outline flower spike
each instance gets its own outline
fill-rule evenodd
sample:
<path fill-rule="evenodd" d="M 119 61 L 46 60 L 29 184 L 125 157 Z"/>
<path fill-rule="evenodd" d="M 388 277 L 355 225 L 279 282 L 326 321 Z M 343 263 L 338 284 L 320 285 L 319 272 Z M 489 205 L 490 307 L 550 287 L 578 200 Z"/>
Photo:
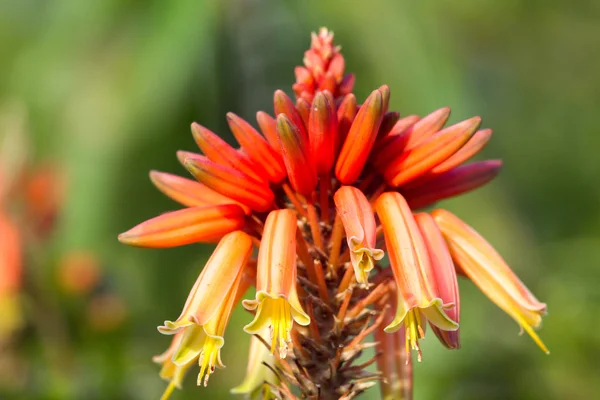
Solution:
<path fill-rule="evenodd" d="M 336 177 L 344 184 L 348 185 L 354 183 L 359 177 L 375 142 L 384 112 L 384 94 L 379 90 L 374 90 L 367 99 L 358 112 L 352 124 L 342 147 L 335 169 Z"/>
<path fill-rule="evenodd" d="M 445 307 L 445 311 L 449 318 L 459 324 L 460 308 L 459 291 L 456 273 L 452 259 L 444 238 L 441 233 L 434 220 L 429 214 L 423 213 L 419 213 L 414 216 L 425 243 L 433 269 L 438 276 L 437 282 L 439 295 Z M 445 346 L 450 349 L 457 349 L 460 347 L 459 330 L 453 331 L 446 331 L 432 325 L 432 329 L 436 335 Z"/>
<path fill-rule="evenodd" d="M 216 242 L 225 234 L 241 228 L 244 224 L 244 213 L 241 207 L 235 204 L 220 205 L 203 207 L 193 207 L 167 213 L 146 221 L 119 235 L 118 239 L 122 243 L 137 247 L 160 248 L 165 248 L 185 245 L 200 242 Z"/>
<path fill-rule="evenodd" d="M 474 230 L 449 211 L 438 209 L 431 213 L 447 242 L 454 261 L 469 278 L 481 289 L 488 298 L 513 318 L 532 338 L 544 352 L 549 353 L 547 348 L 533 329 L 540 327 L 542 317 L 546 312 L 546 305 L 537 300 L 489 243 Z"/>
<path fill-rule="evenodd" d="M 198 385 L 203 382 L 205 387 L 209 377 L 214 371 L 215 367 L 224 368 L 220 355 L 220 350 L 224 344 L 224 332 L 235 305 L 247 287 L 243 278 L 243 271 L 252 251 L 252 240 L 248 235 L 240 231 L 236 231 L 224 236 L 211 256 L 192 289 L 181 314 L 176 321 L 165 321 L 164 325 L 157 328 L 160 332 L 167 335 L 181 333 L 182 337 L 172 355 L 172 361 L 176 366 L 185 367 L 198 358 L 200 366 L 200 372 L 198 376 Z"/>
<path fill-rule="evenodd" d="M 296 241 L 297 219 L 294 212 L 286 209 L 273 211 L 268 215 L 265 225 L 258 256 L 256 296 L 256 300 L 244 300 L 243 305 L 247 310 L 257 310 L 254 320 L 243 328 L 249 334 L 259 334 L 267 325 L 271 330 L 271 349 L 273 353 L 278 346 L 280 357 L 285 359 L 291 340 L 290 333 L 294 322 L 305 327 L 310 323 L 310 319 L 303 309 L 296 292 Z"/>
<path fill-rule="evenodd" d="M 350 186 L 342 186 L 334 195 L 337 212 L 341 219 L 345 230 L 352 264 L 354 269 L 357 282 L 363 284 L 367 283 L 368 274 L 374 267 L 376 260 L 381 260 L 384 255 L 384 251 L 376 248 L 376 224 L 372 207 L 365 195 L 357 188 Z"/>
<path fill-rule="evenodd" d="M 296 125 L 292 122 L 288 116 L 284 114 L 280 114 L 277 118 L 277 129 L 283 154 L 284 161 L 290 182 L 295 191 L 307 197 L 315 188 L 317 184 L 317 178 L 316 173 L 312 167 L 308 143 L 302 136 Z"/>
<path fill-rule="evenodd" d="M 439 288 L 445 275 L 435 271 L 429 257 L 427 247 L 408 205 L 402 196 L 395 192 L 386 192 L 380 196 L 376 202 L 376 210 L 383 227 L 386 247 L 397 286 L 397 303 L 395 319 L 385 328 L 385 332 L 394 332 L 400 329 L 400 325 L 404 322 L 406 331 L 407 345 L 418 351 L 420 362 L 421 356 L 418 340 L 424 338 L 425 319 L 442 330 L 456 331 L 459 325 L 447 315 L 446 310 L 450 305 L 444 303 L 440 296 Z"/>

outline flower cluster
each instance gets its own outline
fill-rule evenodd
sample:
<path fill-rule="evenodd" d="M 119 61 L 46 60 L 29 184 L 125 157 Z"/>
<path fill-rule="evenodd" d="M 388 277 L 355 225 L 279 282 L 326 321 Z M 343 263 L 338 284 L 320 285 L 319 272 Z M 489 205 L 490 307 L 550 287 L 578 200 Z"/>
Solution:
<path fill-rule="evenodd" d="M 305 398 L 352 398 L 379 381 L 385 398 L 410 398 L 412 390 L 411 348 L 422 358 L 419 342 L 424 336 L 427 323 L 446 348 L 459 349 L 460 302 L 456 275 L 466 276 L 528 332 L 544 351 L 548 351 L 533 330 L 539 326 L 546 307 L 533 296 L 490 245 L 470 227 L 448 211 L 417 212 L 439 201 L 474 189 L 494 179 L 502 164 L 497 160 L 467 162 L 491 139 L 491 129 L 481 129 L 479 116 L 445 127 L 451 109 L 445 107 L 422 117 L 415 115 L 404 116 L 389 110 L 390 90 L 387 85 L 374 90 L 360 105 L 352 91 L 355 76 L 345 73 L 345 61 L 330 32 L 323 29 L 312 37 L 311 48 L 305 53 L 304 66 L 296 67 L 295 102 L 281 90 L 274 93 L 274 117 L 262 111 L 256 115 L 260 131 L 231 112 L 226 119 L 241 148 L 232 147 L 209 129 L 194 123 L 191 133 L 203 154 L 180 151 L 177 157 L 195 180 L 155 171 L 149 175 L 160 191 L 186 207 L 146 221 L 119 236 L 120 241 L 133 246 L 161 248 L 203 242 L 219 243 L 192 289 L 180 317 L 159 327 L 161 333 L 174 336 L 169 350 L 154 360 L 162 364 L 161 376 L 171 382 L 164 398 L 176 387 L 193 364 L 199 364 L 198 384 L 205 383 L 222 361 L 223 336 L 232 311 L 250 286 L 256 287 L 256 298 L 241 301 L 252 316 L 243 330 L 252 335 L 247 379 L 232 392 L 267 398 L 295 398 L 291 386 Z M 378 354 L 363 365 L 355 362 L 364 349 L 375 346 Z M 364 367 L 377 362 L 378 372 L 367 372 Z M 376 344 L 364 341 L 373 332 Z"/>

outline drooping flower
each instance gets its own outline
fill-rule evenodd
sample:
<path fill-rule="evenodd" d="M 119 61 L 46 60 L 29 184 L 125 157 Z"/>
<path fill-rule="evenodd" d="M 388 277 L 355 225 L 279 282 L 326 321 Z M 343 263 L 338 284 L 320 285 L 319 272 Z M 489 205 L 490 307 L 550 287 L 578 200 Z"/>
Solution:
<path fill-rule="evenodd" d="M 385 332 L 393 332 L 399 330 L 401 324 L 405 324 L 406 336 L 406 345 L 418 351 L 419 362 L 421 358 L 421 351 L 417 340 L 424 338 L 426 320 L 438 328 L 445 331 L 454 331 L 458 329 L 458 324 L 448 316 L 446 309 L 454 307 L 455 303 L 444 303 L 441 292 L 446 292 L 444 286 L 449 286 L 451 291 L 456 292 L 456 279 L 449 281 L 449 276 L 454 276 L 453 265 L 430 260 L 437 254 L 430 255 L 428 247 L 421 233 L 410 208 L 403 197 L 398 192 L 387 192 L 380 196 L 376 204 L 376 210 L 382 223 L 388 254 L 395 279 L 398 288 L 397 293 L 396 314 L 394 320 L 385 328 Z"/>
<path fill-rule="evenodd" d="M 290 210 L 276 210 L 271 212 L 267 218 L 259 251 L 257 269 L 256 300 L 246 300 L 242 303 L 249 310 L 257 310 L 254 320 L 243 329 L 249 334 L 259 334 L 265 327 L 269 327 L 271 331 L 271 352 L 278 346 L 280 357 L 285 359 L 291 340 L 291 332 L 294 322 L 305 327 L 310 323 L 310 318 L 305 312 L 298 298 L 296 286 L 296 239 L 297 219 L 295 213 Z"/>
<path fill-rule="evenodd" d="M 546 304 L 539 302 L 536 298 L 527 288 L 508 266 L 500 255 L 473 229 L 448 211 L 438 209 L 432 213 L 449 246 L 453 259 L 462 272 L 472 280 L 492 301 L 512 317 L 532 338 L 544 352 L 550 353 L 533 329 L 541 326 L 541 318 L 546 312 Z"/>
<path fill-rule="evenodd" d="M 234 307 L 239 298 L 245 290 L 242 284 L 243 271 L 252 251 L 252 240 L 248 235 L 240 231 L 235 231 L 223 237 L 198 278 L 192 289 L 181 314 L 176 321 L 165 321 L 164 325 L 157 328 L 161 333 L 169 335 L 183 333 L 174 349 L 171 359 L 177 372 L 177 366 L 182 371 L 188 367 L 194 360 L 199 360 L 200 370 L 198 377 L 198 385 L 203 381 L 206 386 L 209 377 L 214 371 L 216 367 L 223 368 L 220 351 L 224 344 L 224 332 Z M 173 385 L 178 385 L 178 380 L 172 378 Z"/>
<path fill-rule="evenodd" d="M 229 145 L 206 127 L 194 123 L 192 133 L 203 154 L 179 151 L 178 159 L 198 182 L 165 173 L 153 172 L 150 177 L 161 191 L 187 208 L 156 217 L 119 236 L 127 244 L 149 247 L 164 247 L 221 241 L 193 289 L 180 318 L 161 327 L 161 332 L 177 334 L 168 355 L 158 359 L 163 365 L 162 375 L 177 386 L 186 370 L 196 361 L 201 361 L 201 377 L 220 364 L 222 334 L 232 307 L 239 301 L 244 284 L 237 281 L 253 242 L 258 248 L 254 299 L 242 301 L 253 317 L 243 330 L 253 335 L 247 379 L 234 391 L 249 394 L 268 388 L 257 396 L 294 397 L 292 386 L 305 398 L 353 398 L 383 378 L 383 394 L 390 399 L 412 398 L 412 370 L 406 366 L 411 347 L 420 353 L 419 343 L 428 320 L 438 338 L 447 348 L 460 348 L 458 329 L 460 310 L 456 271 L 466 273 L 497 303 L 528 329 L 538 326 L 542 309 L 506 271 L 494 253 L 477 240 L 437 210 L 433 215 L 415 212 L 440 200 L 468 192 L 492 180 L 502 167 L 499 160 L 468 162 L 492 138 L 490 129 L 479 129 L 481 118 L 474 117 L 444 128 L 451 110 L 443 107 L 423 117 L 390 110 L 390 88 L 384 84 L 362 100 L 352 93 L 354 76 L 345 72 L 345 62 L 329 31 L 324 29 L 312 38 L 311 48 L 305 53 L 304 66 L 296 68 L 295 102 L 282 90 L 274 92 L 273 115 L 259 110 L 256 117 L 260 131 L 233 113 L 227 114 L 228 125 L 242 148 Z M 362 364 L 355 363 L 364 349 L 376 346 L 382 354 Z M 489 271 L 502 271 L 496 282 L 487 278 Z M 364 369 L 376 362 L 382 375 Z M 373 333 L 378 343 L 366 342 Z M 278 378 L 263 376 L 269 370 Z M 388 252 L 389 267 L 382 253 Z"/>
<path fill-rule="evenodd" d="M 368 273 L 375 267 L 375 261 L 381 260 L 384 255 L 383 250 L 376 248 L 376 225 L 374 213 L 370 203 L 363 193 L 357 188 L 350 186 L 343 186 L 335 193 L 334 197 L 337 213 L 340 217 L 345 230 L 352 265 L 354 269 L 357 282 L 362 284 L 367 283 Z"/>

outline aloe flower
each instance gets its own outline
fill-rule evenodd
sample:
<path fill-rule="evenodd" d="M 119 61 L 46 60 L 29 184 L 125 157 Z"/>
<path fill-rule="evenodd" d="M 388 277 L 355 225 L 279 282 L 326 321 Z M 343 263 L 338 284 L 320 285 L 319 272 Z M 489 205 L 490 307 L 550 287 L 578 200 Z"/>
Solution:
<path fill-rule="evenodd" d="M 375 89 L 364 100 L 353 95 L 354 75 L 345 73 L 345 61 L 329 30 L 321 28 L 304 57 L 304 65 L 295 69 L 294 100 L 281 90 L 274 92 L 274 113 L 257 112 L 257 127 L 229 112 L 227 122 L 240 147 L 230 145 L 209 129 L 194 122 L 191 132 L 202 154 L 180 150 L 176 155 L 194 179 L 153 171 L 150 178 L 160 191 L 184 207 L 142 223 L 119 236 L 120 241 L 135 246 L 160 248 L 199 243 L 220 243 L 197 281 L 179 318 L 158 328 L 162 333 L 175 335 L 169 350 L 155 360 L 162 365 L 161 376 L 171 382 L 163 398 L 167 398 L 193 364 L 200 364 L 200 384 L 218 367 L 222 367 L 220 351 L 228 358 L 223 336 L 232 308 L 241 301 L 250 314 L 243 330 L 252 336 L 247 376 L 232 392 L 256 397 L 289 398 L 330 398 L 351 399 L 379 382 L 385 399 L 412 399 L 412 349 L 421 362 L 420 340 L 425 336 L 427 323 L 446 348 L 459 349 L 460 301 L 456 274 L 467 276 L 541 344 L 534 331 L 546 307 L 535 299 L 486 241 L 449 213 L 438 210 L 431 214 L 420 210 L 441 200 L 462 194 L 490 182 L 500 170 L 500 160 L 468 161 L 490 141 L 492 130 L 480 128 L 481 118 L 475 117 L 445 127 L 451 108 L 441 108 L 421 117 L 389 110 L 391 89 L 385 85 Z M 377 347 L 377 355 L 359 365 L 357 361 L 364 349 Z M 256 297 L 240 301 L 247 285 L 255 285 Z M 364 369 L 377 362 L 377 373 Z M 249 258 L 256 246 L 258 259 Z M 372 333 L 377 343 L 367 341 Z"/>

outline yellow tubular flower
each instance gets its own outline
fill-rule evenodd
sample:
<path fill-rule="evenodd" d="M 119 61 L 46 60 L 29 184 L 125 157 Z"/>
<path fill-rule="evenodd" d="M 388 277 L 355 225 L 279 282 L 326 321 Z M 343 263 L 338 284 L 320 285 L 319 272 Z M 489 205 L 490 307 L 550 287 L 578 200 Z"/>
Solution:
<path fill-rule="evenodd" d="M 290 209 L 271 211 L 267 218 L 259 250 L 257 270 L 257 291 L 255 300 L 246 300 L 242 303 L 247 310 L 257 310 L 254 320 L 243 328 L 247 333 L 258 334 L 265 327 L 270 327 L 272 353 L 278 345 L 280 357 L 285 359 L 291 340 L 290 333 L 294 322 L 304 326 L 310 324 L 310 318 L 304 311 L 297 296 L 296 287 L 296 239 L 297 219 L 295 213 Z"/>

